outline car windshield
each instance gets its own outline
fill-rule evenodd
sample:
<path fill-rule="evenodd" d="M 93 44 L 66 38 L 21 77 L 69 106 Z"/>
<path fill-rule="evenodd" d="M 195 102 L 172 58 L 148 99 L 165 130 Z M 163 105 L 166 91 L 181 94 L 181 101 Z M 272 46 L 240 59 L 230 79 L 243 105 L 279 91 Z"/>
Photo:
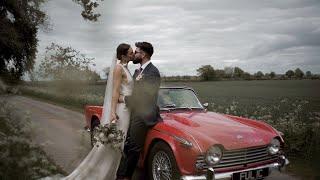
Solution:
<path fill-rule="evenodd" d="M 203 107 L 193 91 L 189 89 L 171 89 L 167 88 L 169 89 L 159 89 L 158 105 L 161 109 L 170 108 L 174 109 L 185 108 L 198 108 L 203 109 Z"/>

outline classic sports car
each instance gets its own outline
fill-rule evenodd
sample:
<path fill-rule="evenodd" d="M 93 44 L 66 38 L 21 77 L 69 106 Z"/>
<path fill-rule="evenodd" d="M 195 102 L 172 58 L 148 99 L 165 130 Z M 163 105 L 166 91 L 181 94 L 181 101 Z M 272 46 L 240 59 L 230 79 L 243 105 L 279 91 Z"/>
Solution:
<path fill-rule="evenodd" d="M 140 156 L 139 165 L 147 170 L 149 178 L 154 180 L 171 179 L 183 179 L 187 180 L 196 179 L 251 179 L 260 179 L 268 175 L 274 169 L 280 169 L 289 163 L 282 150 L 284 142 L 280 132 L 264 122 L 255 120 L 212 112 L 208 112 L 205 107 L 209 104 L 202 105 L 191 88 L 183 87 L 161 87 L 159 93 L 158 104 L 160 108 L 163 121 L 154 126 L 148 133 L 146 140 L 144 149 Z M 102 110 L 102 106 L 86 106 L 85 112 L 87 128 L 92 133 L 93 128 L 98 125 Z"/>

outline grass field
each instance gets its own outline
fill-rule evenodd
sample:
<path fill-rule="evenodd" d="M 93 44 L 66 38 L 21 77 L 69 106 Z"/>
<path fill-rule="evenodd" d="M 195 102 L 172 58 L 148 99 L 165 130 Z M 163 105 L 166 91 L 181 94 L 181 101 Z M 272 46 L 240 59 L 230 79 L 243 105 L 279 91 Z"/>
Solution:
<path fill-rule="evenodd" d="M 223 106 L 231 104 L 234 101 L 236 101 L 242 106 L 271 105 L 278 102 L 279 100 L 284 98 L 295 99 L 301 99 L 309 101 L 311 110 L 320 112 L 320 80 L 267 80 L 265 81 L 222 81 L 200 82 L 163 82 L 161 86 L 187 86 L 193 88 L 202 102 L 214 103 Z M 44 86 L 37 86 L 29 87 L 31 86 L 22 87 L 21 90 L 25 92 L 29 90 L 37 93 L 50 94 L 58 97 L 69 96 L 70 98 L 87 100 L 74 105 L 83 105 L 82 102 L 85 103 L 102 104 L 105 91 L 105 85 L 87 85 L 89 86 L 81 85 L 53 85 L 52 86 L 48 85 Z"/>
<path fill-rule="evenodd" d="M 202 82 L 178 83 L 163 83 L 162 86 L 188 86 L 193 88 L 197 93 L 202 102 L 206 102 L 213 103 L 224 106 L 230 104 L 234 101 L 236 101 L 242 106 L 272 105 L 272 104 L 276 103 L 281 99 L 285 98 L 294 99 L 301 99 L 306 100 L 310 102 L 310 110 L 320 112 L 320 80 L 288 80 L 284 81 L 278 80 L 266 80 L 264 81 L 224 81 Z"/>

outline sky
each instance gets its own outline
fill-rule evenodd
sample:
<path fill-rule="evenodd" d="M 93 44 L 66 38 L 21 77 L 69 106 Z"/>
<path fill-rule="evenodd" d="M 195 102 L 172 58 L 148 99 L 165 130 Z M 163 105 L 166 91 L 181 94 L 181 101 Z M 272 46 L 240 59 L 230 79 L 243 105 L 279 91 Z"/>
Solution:
<path fill-rule="evenodd" d="M 220 69 L 237 66 L 250 73 L 261 71 L 265 73 L 273 71 L 282 75 L 289 69 L 301 68 L 304 72 L 309 70 L 313 73 L 320 73 L 320 0 L 314 0 L 199 0 L 103 0 L 97 10 L 101 15 L 98 22 L 90 22 L 83 19 L 81 15 L 81 7 L 70 0 L 51 0 L 44 4 L 42 9 L 48 14 L 51 30 L 47 31 L 40 30 L 38 34 L 39 44 L 36 63 L 40 63 L 44 55 L 45 47 L 53 42 L 65 46 L 70 46 L 84 54 L 95 59 L 96 67 L 91 67 L 102 75 L 102 69 L 110 65 L 118 44 L 123 42 L 131 44 L 134 48 L 134 43 L 138 41 L 147 41 L 153 44 L 155 51 L 151 61 L 157 66 L 162 75 L 168 76 L 175 75 L 197 75 L 196 69 L 203 65 L 211 65 L 216 69 Z M 133 70 L 139 66 L 130 64 L 130 70 Z"/>

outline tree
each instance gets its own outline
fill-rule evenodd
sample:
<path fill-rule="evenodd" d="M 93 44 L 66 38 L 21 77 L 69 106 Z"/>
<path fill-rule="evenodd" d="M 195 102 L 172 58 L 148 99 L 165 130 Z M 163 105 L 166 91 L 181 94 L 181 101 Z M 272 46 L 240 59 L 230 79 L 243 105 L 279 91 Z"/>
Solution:
<path fill-rule="evenodd" d="M 76 3 L 82 6 L 83 10 L 81 14 L 84 19 L 87 20 L 91 21 L 96 22 L 101 15 L 100 13 L 95 13 L 94 10 L 98 7 L 100 2 L 104 0 L 72 0 Z"/>
<path fill-rule="evenodd" d="M 47 1 L 45 0 L 0 0 L 0 72 L 0 77 L 7 82 L 18 82 L 26 72 L 30 73 L 33 69 L 37 50 L 37 41 L 38 43 L 37 34 L 39 28 L 48 29 L 48 20 L 46 15 L 40 8 L 41 5 Z M 71 0 L 83 7 L 82 16 L 85 20 L 93 21 L 97 21 L 100 14 L 94 12 L 102 0 Z"/>
<path fill-rule="evenodd" d="M 270 78 L 273 79 L 274 79 L 276 75 L 275 72 L 271 71 L 273 72 L 270 72 Z"/>
<path fill-rule="evenodd" d="M 293 77 L 295 73 L 291 70 L 288 70 L 285 74 L 288 78 L 292 78 Z"/>
<path fill-rule="evenodd" d="M 237 67 L 236 67 L 234 69 L 234 77 L 238 78 L 242 78 L 242 77 L 244 73 L 244 72 L 241 68 Z"/>
<path fill-rule="evenodd" d="M 313 77 L 312 76 L 312 75 L 311 71 L 307 71 L 306 73 L 306 77 L 309 78 Z"/>
<path fill-rule="evenodd" d="M 101 80 L 101 78 L 99 74 L 95 71 L 91 70 L 89 68 L 85 70 L 84 74 L 88 75 L 87 76 L 87 78 L 82 78 L 85 80 L 91 82 L 98 82 L 96 81 Z"/>
<path fill-rule="evenodd" d="M 205 65 L 201 66 L 198 70 L 197 68 L 197 71 L 202 80 L 206 81 L 213 80 L 214 80 L 215 76 L 215 73 L 214 68 L 210 65 Z"/>
<path fill-rule="evenodd" d="M 0 0 L 0 69 L 0 76 L 7 82 L 16 82 L 20 80 L 24 73 L 32 70 L 35 62 L 35 58 L 37 50 L 37 41 L 38 43 L 37 34 L 38 30 L 41 25 L 45 25 L 46 19 L 46 14 L 40 10 L 40 6 L 45 0 Z"/>
<path fill-rule="evenodd" d="M 42 78 L 53 80 L 76 81 L 97 81 L 101 77 L 95 72 L 90 69 L 90 65 L 96 66 L 93 63 L 94 58 L 87 58 L 84 54 L 80 54 L 80 52 L 69 47 L 63 47 L 59 45 L 52 43 L 50 46 L 46 47 L 46 52 L 44 60 L 41 63 L 39 69 L 39 73 Z"/>
<path fill-rule="evenodd" d="M 254 76 L 258 79 L 263 79 L 261 78 L 265 75 L 260 71 L 257 72 L 257 74 L 256 72 Z"/>
<path fill-rule="evenodd" d="M 38 81 L 38 76 L 36 71 L 34 70 L 32 71 L 30 71 L 28 72 L 29 78 L 31 82 L 35 82 Z"/>
<path fill-rule="evenodd" d="M 302 77 L 303 79 L 304 74 L 302 70 L 299 68 L 298 67 L 295 71 L 295 75 L 296 77 L 301 79 Z"/>
<path fill-rule="evenodd" d="M 243 79 L 247 80 L 251 80 L 251 76 L 250 73 L 246 72 L 244 72 L 243 76 L 242 74 L 243 78 Z"/>
<path fill-rule="evenodd" d="M 217 69 L 219 70 L 215 70 L 215 77 L 219 79 L 221 79 L 225 77 L 225 71 L 223 70 Z"/>
<path fill-rule="evenodd" d="M 225 67 L 224 70 L 225 76 L 223 77 L 227 78 L 231 78 L 233 76 L 234 68 L 232 67 Z"/>

